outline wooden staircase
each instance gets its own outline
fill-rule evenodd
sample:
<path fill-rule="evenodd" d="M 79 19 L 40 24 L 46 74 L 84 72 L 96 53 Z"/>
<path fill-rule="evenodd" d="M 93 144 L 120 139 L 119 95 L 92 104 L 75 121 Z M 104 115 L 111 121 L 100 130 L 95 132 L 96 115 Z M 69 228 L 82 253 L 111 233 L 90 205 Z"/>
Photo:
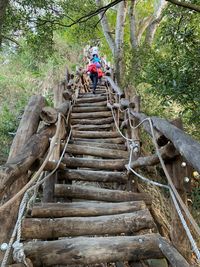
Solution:
<path fill-rule="evenodd" d="M 99 87 L 94 95 L 90 93 L 80 94 L 71 113 L 72 136 L 63 160 L 67 169 L 58 171 L 58 182 L 55 186 L 55 203 L 38 203 L 32 208 L 30 216 L 24 219 L 22 226 L 22 240 L 24 244 L 26 258 L 30 258 L 34 266 L 83 266 L 103 263 L 134 262 L 143 259 L 159 258 L 163 257 L 158 245 L 159 235 L 154 221 L 148 208 L 151 204 L 150 196 L 144 193 L 130 192 L 123 190 L 126 186 L 128 179 L 125 168 L 128 161 L 128 153 L 123 139 L 116 130 L 111 112 L 107 107 L 106 91 L 104 87 Z"/>

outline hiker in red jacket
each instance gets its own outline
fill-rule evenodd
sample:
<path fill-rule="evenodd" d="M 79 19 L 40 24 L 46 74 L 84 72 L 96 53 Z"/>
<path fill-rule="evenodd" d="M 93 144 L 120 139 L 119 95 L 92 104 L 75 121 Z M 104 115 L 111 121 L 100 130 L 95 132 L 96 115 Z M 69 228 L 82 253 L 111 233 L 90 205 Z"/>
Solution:
<path fill-rule="evenodd" d="M 102 83 L 102 78 L 104 74 L 101 68 L 98 68 L 97 70 L 98 74 L 98 78 L 100 86 Z"/>
<path fill-rule="evenodd" d="M 92 63 L 88 66 L 87 73 L 89 73 L 91 81 L 92 81 L 93 87 L 93 94 L 95 94 L 96 86 L 97 88 L 98 78 L 98 73 L 96 64 Z"/>

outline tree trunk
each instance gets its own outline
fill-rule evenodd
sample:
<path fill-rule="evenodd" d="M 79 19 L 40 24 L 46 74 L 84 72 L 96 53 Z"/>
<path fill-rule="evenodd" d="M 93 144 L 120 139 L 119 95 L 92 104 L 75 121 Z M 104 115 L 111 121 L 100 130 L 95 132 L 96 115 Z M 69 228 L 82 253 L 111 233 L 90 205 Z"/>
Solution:
<path fill-rule="evenodd" d="M 88 107 L 88 106 L 92 107 L 93 105 L 93 107 L 100 106 L 106 106 L 107 105 L 107 101 L 102 101 L 98 102 L 84 103 L 86 102 L 79 103 L 75 103 L 77 104 L 73 106 L 75 107 Z"/>
<path fill-rule="evenodd" d="M 105 38 L 110 48 L 113 55 L 114 55 L 114 49 L 115 45 L 114 40 L 112 36 L 112 35 L 108 22 L 107 17 L 105 12 L 101 12 L 99 15 L 99 18 L 101 22 L 101 24 Z M 102 7 L 103 5 L 103 4 L 102 0 L 96 0 L 96 3 L 98 7 Z"/>
<path fill-rule="evenodd" d="M 13 184 L 19 177 L 27 172 L 35 161 L 37 159 L 43 156 L 47 149 L 49 144 L 49 138 L 53 136 L 55 132 L 55 126 L 50 126 L 52 127 L 45 127 L 41 129 L 38 133 L 33 135 L 26 144 L 18 155 L 14 157 L 10 160 L 8 164 L 6 164 L 0 174 L 1 181 L 0 184 L 0 192 L 1 192 Z"/>
<path fill-rule="evenodd" d="M 18 154 L 19 154 L 23 147 L 33 134 L 35 134 L 38 128 L 40 119 L 40 113 L 45 105 L 45 100 L 43 96 L 37 95 L 31 97 L 27 106 L 26 107 L 18 128 L 17 132 L 14 138 L 10 149 L 9 156 L 7 160 L 7 164 L 14 157 Z"/>
<path fill-rule="evenodd" d="M 111 160 L 105 159 L 98 159 L 84 158 L 80 158 L 66 157 L 61 161 L 67 166 L 65 167 L 75 168 L 73 167 L 84 168 L 94 168 L 100 170 L 109 170 L 113 171 L 120 170 L 118 171 L 125 170 L 125 166 L 128 162 L 128 158 L 127 160 L 123 159 L 115 159 Z"/>
<path fill-rule="evenodd" d="M 113 121 L 113 117 L 109 116 L 111 117 L 101 118 L 92 119 L 92 120 L 88 118 L 89 119 L 83 119 L 79 118 L 75 119 L 71 119 L 71 124 L 74 125 L 78 124 L 79 125 L 102 125 L 111 123 L 115 122 Z"/>
<path fill-rule="evenodd" d="M 111 190 L 107 189 L 97 188 L 91 186 L 87 186 L 69 185 L 61 185 L 57 184 L 56 186 L 55 184 L 55 195 L 61 197 L 66 197 L 82 199 L 101 201 L 112 202 L 119 202 L 136 201 L 143 200 L 147 205 L 151 204 L 151 199 L 149 195 L 145 193 L 137 193 L 124 191 L 116 190 Z"/>
<path fill-rule="evenodd" d="M 113 114 L 109 111 L 103 111 L 101 112 L 96 112 L 88 113 L 90 112 L 84 113 L 72 113 L 71 115 L 71 119 L 88 119 L 92 118 L 90 119 L 95 119 L 104 118 L 111 117 L 112 115 Z M 93 122 L 90 120 L 90 124 Z"/>
<path fill-rule="evenodd" d="M 125 24 L 127 9 L 127 4 L 128 6 L 127 0 L 123 0 L 125 1 L 121 1 L 118 5 L 118 9 L 116 22 L 115 39 L 115 45 L 114 56 L 115 68 L 114 66 L 116 77 L 116 81 L 119 86 L 122 82 L 123 73 L 124 69 L 123 54 L 124 32 Z"/>
<path fill-rule="evenodd" d="M 105 96 L 95 96 L 97 97 L 85 98 L 79 98 L 76 100 L 76 104 L 85 103 L 89 104 L 90 105 L 89 103 L 102 102 L 106 101 L 107 99 L 107 97 Z"/>
<path fill-rule="evenodd" d="M 51 217 L 49 218 L 70 217 L 78 217 L 83 216 L 81 217 L 94 216 L 108 215 L 126 213 L 145 209 L 146 207 L 145 203 L 142 201 L 123 202 L 119 203 L 109 203 L 99 202 L 85 202 L 81 201 L 83 202 L 63 203 L 43 203 L 35 204 L 32 210 L 31 215 L 32 217 L 39 218 L 46 218 Z"/>
<path fill-rule="evenodd" d="M 71 180 L 85 181 L 96 182 L 111 182 L 126 183 L 127 181 L 127 177 L 126 173 L 122 172 L 102 171 L 84 170 L 84 169 L 79 170 L 73 169 L 67 169 L 69 170 L 61 171 L 60 172 L 59 178 L 60 176 L 62 179 Z"/>
<path fill-rule="evenodd" d="M 136 21 L 135 14 L 136 0 L 131 0 L 129 13 L 130 27 L 130 38 L 131 44 L 133 49 L 136 49 L 138 46 L 138 42 L 136 32 L 137 32 Z"/>
<path fill-rule="evenodd" d="M 106 132 L 100 131 L 102 132 L 86 131 L 75 131 L 74 129 L 73 133 L 73 137 L 76 138 L 89 138 L 93 139 L 100 138 L 115 138 L 120 137 L 120 135 L 116 130 L 115 132 L 113 131 Z"/>
<path fill-rule="evenodd" d="M 167 4 L 168 3 L 164 0 L 159 0 L 155 8 L 154 15 L 153 13 L 153 18 L 147 29 L 146 33 L 145 42 L 146 44 L 151 45 L 153 41 L 154 37 L 155 34 L 160 22 L 162 18 L 162 12 L 166 6 Z"/>
<path fill-rule="evenodd" d="M 93 112 L 104 111 L 108 111 L 110 110 L 106 107 L 108 106 L 102 106 L 104 107 L 98 106 L 99 107 L 91 106 L 93 107 L 87 106 L 89 107 L 74 107 L 72 111 L 72 112 L 77 113 L 81 113 L 85 112 L 83 113 L 89 112 Z"/>
<path fill-rule="evenodd" d="M 39 218 L 35 219 L 31 218 L 27 218 L 23 221 L 22 226 L 22 239 L 53 239 L 61 237 L 66 237 L 90 235 L 115 235 L 123 233 L 127 234 L 130 233 L 135 233 L 143 229 L 151 229 L 155 227 L 152 217 L 148 209 L 137 211 L 130 213 L 121 214 L 115 215 L 99 216 L 91 217 L 72 217 L 54 218 L 53 220 L 49 218 Z"/>
<path fill-rule="evenodd" d="M 133 260 L 153 258 L 162 258 L 163 255 L 158 247 L 157 242 L 159 235 L 157 234 L 148 234 L 150 235 L 132 237 L 128 236 L 112 237 L 105 237 L 83 238 L 83 237 L 68 239 L 68 238 L 60 240 L 54 241 L 45 241 L 29 242 L 24 244 L 25 254 L 28 257 L 33 261 L 34 266 L 38 267 L 43 266 L 66 265 L 70 264 L 76 266 L 79 264 L 85 265 L 99 263 L 107 263 L 112 262 Z M 44 255 L 41 258 L 40 255 Z"/>
<path fill-rule="evenodd" d="M 114 144 L 106 143 L 101 143 L 81 141 L 72 141 L 71 143 L 75 144 L 80 145 L 91 147 L 98 147 L 110 149 L 117 149 L 126 151 L 126 146 L 122 144 L 116 144 L 112 143 Z"/>
<path fill-rule="evenodd" d="M 66 152 L 71 153 L 77 155 L 88 155 L 105 158 L 116 159 L 120 159 L 125 158 L 123 159 L 128 159 L 128 152 L 121 150 L 116 150 L 108 149 L 93 147 L 86 147 L 79 145 L 69 144 L 67 147 Z"/>
<path fill-rule="evenodd" d="M 113 129 L 114 125 L 115 124 L 111 124 L 95 125 L 92 124 L 88 125 L 84 125 L 78 124 L 74 126 L 73 127 L 74 130 L 83 131 L 100 131 L 105 130 L 103 131 L 108 131 L 112 129 Z"/>
<path fill-rule="evenodd" d="M 157 154 L 155 154 L 153 155 L 144 157 L 140 157 L 132 162 L 131 164 L 131 168 L 136 168 L 146 166 L 152 166 L 160 163 L 160 161 Z M 174 158 L 179 154 L 178 152 L 170 142 L 169 144 L 168 144 L 160 149 L 159 150 L 160 153 L 164 161 L 165 159 L 166 161 Z"/>

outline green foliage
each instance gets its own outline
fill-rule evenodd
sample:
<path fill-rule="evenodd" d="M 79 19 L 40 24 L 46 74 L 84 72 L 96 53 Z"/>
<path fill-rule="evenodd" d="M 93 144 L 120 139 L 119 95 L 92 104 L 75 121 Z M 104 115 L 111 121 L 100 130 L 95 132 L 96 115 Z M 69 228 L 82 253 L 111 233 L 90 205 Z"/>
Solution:
<path fill-rule="evenodd" d="M 0 56 L 0 114 L 0 141 L 2 145 L 0 149 L 0 163 L 5 162 L 13 136 L 17 129 L 19 120 L 28 101 L 31 95 L 36 94 L 41 94 L 45 96 L 49 104 L 51 105 L 53 88 L 57 85 L 58 81 L 63 81 L 67 65 L 71 69 L 78 60 L 78 56 L 81 52 L 82 48 L 78 45 L 70 45 L 65 34 L 61 33 L 54 33 L 54 53 L 50 55 L 48 53 L 44 62 L 40 57 L 35 57 L 31 47 L 28 46 L 27 42 L 22 41 L 20 49 L 16 50 L 12 50 L 9 54 L 6 46 Z"/>
<path fill-rule="evenodd" d="M 200 124 L 200 93 L 199 89 L 200 79 L 199 71 L 200 65 L 200 56 L 199 52 L 200 42 L 200 19 L 198 14 L 173 6 L 165 10 L 165 16 L 154 42 L 154 46 L 148 47 L 143 45 L 134 51 L 127 50 L 126 55 L 128 79 L 129 83 L 133 83 L 144 96 L 148 96 L 148 103 L 144 103 L 145 107 L 149 115 L 154 114 L 165 117 L 169 119 L 173 116 L 178 116 L 182 117 L 188 132 L 200 140 L 200 135 L 198 127 Z"/>

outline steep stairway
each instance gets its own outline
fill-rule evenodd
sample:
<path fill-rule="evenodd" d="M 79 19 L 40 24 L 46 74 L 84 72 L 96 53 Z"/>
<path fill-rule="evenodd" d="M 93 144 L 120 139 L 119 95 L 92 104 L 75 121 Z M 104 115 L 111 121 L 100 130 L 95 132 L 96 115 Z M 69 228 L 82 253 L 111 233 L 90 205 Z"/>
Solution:
<path fill-rule="evenodd" d="M 157 242 L 159 235 L 149 209 L 151 202 L 150 196 L 144 193 L 130 192 L 123 190 L 128 180 L 128 176 L 125 169 L 128 159 L 128 153 L 123 139 L 116 130 L 111 112 L 107 107 L 106 89 L 102 86 L 97 89 L 95 96 L 90 93 L 80 94 L 72 110 L 71 116 L 72 136 L 63 160 L 66 168 L 57 172 L 57 183 L 55 187 L 55 203 L 36 203 L 32 209 L 30 216 L 25 218 L 22 224 L 22 240 L 24 244 L 26 257 L 31 259 L 33 266 L 84 266 L 103 263 L 112 263 L 130 261 L 137 261 L 141 259 L 158 258 L 163 257 Z"/>

